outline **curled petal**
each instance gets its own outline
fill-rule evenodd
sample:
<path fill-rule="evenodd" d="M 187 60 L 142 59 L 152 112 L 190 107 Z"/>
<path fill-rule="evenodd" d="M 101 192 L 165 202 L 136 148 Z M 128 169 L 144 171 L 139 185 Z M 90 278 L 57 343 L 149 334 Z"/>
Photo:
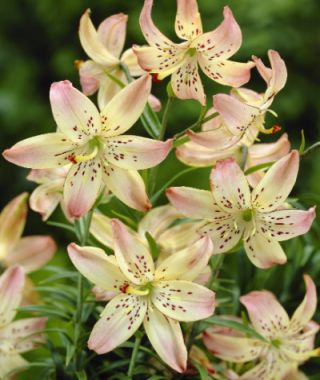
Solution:
<path fill-rule="evenodd" d="M 11 148 L 4 151 L 3 154 L 4 158 L 10 162 L 23 167 L 37 169 L 48 169 L 69 164 L 75 153 L 75 150 L 78 146 L 70 140 L 66 139 L 64 134 L 60 133 L 50 133 L 36 136 L 20 141 Z"/>
<path fill-rule="evenodd" d="M 19 240 L 22 234 L 25 225 L 27 213 L 27 203 L 28 193 L 24 192 L 10 201 L 3 209 L 0 214 L 0 260 L 6 259 L 10 251 L 12 250 Z"/>
<path fill-rule="evenodd" d="M 112 99 L 101 112 L 102 134 L 106 137 L 117 136 L 127 131 L 138 119 L 141 115 L 147 102 L 148 97 L 151 89 L 151 78 L 149 75 L 145 75 L 140 78 L 132 82 L 117 94 Z"/>
<path fill-rule="evenodd" d="M 213 244 L 210 238 L 208 236 L 201 238 L 193 244 L 171 255 L 164 260 L 156 270 L 155 276 L 157 280 L 181 280 L 192 281 L 200 275 L 208 263 L 208 261 L 213 251 Z"/>
<path fill-rule="evenodd" d="M 147 308 L 147 302 L 143 298 L 134 296 L 132 295 L 120 294 L 110 301 L 102 313 L 99 321 L 95 325 L 91 333 L 88 343 L 89 348 L 99 354 L 103 354 L 111 351 L 132 336 L 141 324 L 145 316 Z"/>
<path fill-rule="evenodd" d="M 259 268 L 268 268 L 276 264 L 285 264 L 287 260 L 286 256 L 281 246 L 274 238 L 265 236 L 265 233 L 257 231 L 254 234 L 249 236 L 244 242 L 244 246 L 249 259 L 255 265 Z"/>
<path fill-rule="evenodd" d="M 272 337 L 276 333 L 289 327 L 289 317 L 284 309 L 277 300 L 273 294 L 267 291 L 253 291 L 244 296 L 240 297 L 240 302 L 246 307 L 251 321 L 255 329 L 264 337 Z"/>
<path fill-rule="evenodd" d="M 296 181 L 299 168 L 299 154 L 295 149 L 292 152 L 275 163 L 267 172 L 263 178 L 252 192 L 252 198 L 253 206 L 263 212 L 269 212 L 275 210 L 284 203 L 291 191 Z"/>
<path fill-rule="evenodd" d="M 187 322 L 200 320 L 208 317 L 213 314 L 215 305 L 215 294 L 210 290 L 200 285 L 187 281 L 178 280 L 176 281 L 170 280 L 172 281 L 161 281 L 156 284 L 152 291 L 152 301 L 159 311 L 168 317 L 179 321 L 183 321 Z"/>
<path fill-rule="evenodd" d="M 190 40 L 201 34 L 202 34 L 202 25 L 201 18 L 200 14 L 198 10 L 197 1 L 195 0 L 177 0 L 177 12 L 175 22 L 175 29 L 177 36 L 181 38 L 181 39 Z"/>
<path fill-rule="evenodd" d="M 100 162 L 96 159 L 83 162 L 72 166 L 66 178 L 64 186 L 64 200 L 68 213 L 71 217 L 78 218 L 82 216 L 90 210 L 99 194 L 101 188 L 102 178 L 102 171 Z"/>
<path fill-rule="evenodd" d="M 172 146 L 172 140 L 170 139 L 164 142 L 143 137 L 126 135 L 122 136 L 109 137 L 106 141 L 105 156 L 108 162 L 123 169 L 132 170 L 137 170 L 146 169 L 157 165 L 164 160 L 170 151 Z"/>
<path fill-rule="evenodd" d="M 144 320 L 144 327 L 148 337 L 154 349 L 163 361 L 176 371 L 181 373 L 185 371 L 187 359 L 187 351 L 184 342 L 182 331 L 178 322 L 170 318 L 168 318 L 161 313 L 154 307 L 149 307 Z"/>
<path fill-rule="evenodd" d="M 146 193 L 145 185 L 143 180 L 137 171 L 131 170 L 125 170 L 113 165 L 109 165 L 104 168 L 104 181 L 110 191 L 118 198 L 124 203 L 129 206 L 140 211 L 147 211 L 151 208 L 151 204 Z"/>
<path fill-rule="evenodd" d="M 122 13 L 118 13 L 107 18 L 100 24 L 97 31 L 99 39 L 105 47 L 107 51 L 111 53 L 114 56 L 118 58 L 120 55 L 123 49 L 125 41 L 126 33 L 127 22 L 128 16 Z"/>
<path fill-rule="evenodd" d="M 90 139 L 90 137 L 100 132 L 101 126 L 99 113 L 95 105 L 81 92 L 73 87 L 70 81 L 65 80 L 58 82 L 52 84 L 50 90 L 50 101 L 53 115 L 58 127 L 59 131 L 63 133 L 71 140 L 82 144 Z"/>
<path fill-rule="evenodd" d="M 110 68 L 119 63 L 119 62 L 115 55 L 108 51 L 101 39 L 102 31 L 100 32 L 101 36 L 97 32 L 91 21 L 90 16 L 90 11 L 87 9 L 80 19 L 79 33 L 79 37 L 83 48 L 89 57 L 94 61 L 106 67 Z"/>
<path fill-rule="evenodd" d="M 197 189 L 186 187 L 171 187 L 167 189 L 166 194 L 169 200 L 174 207 L 185 216 L 197 219 L 212 219 L 213 216 L 217 208 L 212 195 L 209 191 Z"/>
<path fill-rule="evenodd" d="M 93 212 L 92 216 L 92 220 L 90 226 L 90 233 L 101 243 L 108 247 L 113 248 L 113 236 L 112 232 L 111 219 L 105 215 L 101 213 L 95 212 Z"/>
<path fill-rule="evenodd" d="M 16 309 L 20 304 L 22 297 L 22 293 L 24 285 L 25 280 L 25 276 L 22 267 L 18 266 L 14 266 L 6 270 L 0 277 L 0 327 L 5 326 L 13 320 L 16 314 Z"/>
<path fill-rule="evenodd" d="M 239 210 L 251 209 L 250 191 L 248 183 L 246 178 L 239 166 L 233 158 L 229 158 L 221 161 L 217 161 L 216 168 L 212 170 L 210 177 L 210 182 L 213 195 L 218 205 L 227 213 L 237 212 Z"/>
<path fill-rule="evenodd" d="M 151 255 L 145 242 L 140 239 L 139 235 L 132 231 L 132 232 L 120 221 L 116 219 L 112 219 L 112 226 L 114 241 L 114 250 L 117 261 L 122 271 L 128 279 L 134 283 L 139 285 L 153 280 L 154 276 L 154 264 Z"/>
<path fill-rule="evenodd" d="M 15 246 L 8 256 L 6 257 L 5 262 L 7 266 L 16 265 L 21 265 L 26 273 L 30 273 L 31 272 L 39 269 L 49 261 L 51 260 L 57 248 L 55 243 L 53 239 L 49 236 L 31 236 L 22 238 Z"/>
<path fill-rule="evenodd" d="M 127 280 L 120 270 L 114 257 L 115 256 L 109 256 L 101 249 L 93 247 L 81 247 L 74 243 L 68 245 L 68 253 L 72 262 L 79 272 L 90 281 L 105 290 L 119 292 L 122 285 L 126 283 Z"/>
<path fill-rule="evenodd" d="M 105 75 L 102 66 L 91 60 L 79 63 L 79 72 L 81 88 L 84 95 L 89 96 L 94 94 L 98 90 L 100 83 L 101 78 Z"/>
<path fill-rule="evenodd" d="M 232 12 L 228 6 L 225 6 L 223 11 L 224 19 L 222 23 L 214 30 L 210 32 L 203 34 L 196 39 L 192 44 L 193 47 L 197 48 L 198 52 L 202 53 L 207 58 L 212 58 L 209 60 L 221 61 L 230 57 L 236 53 L 240 47 L 242 42 L 242 35 L 241 30 L 239 26 L 234 17 Z"/>

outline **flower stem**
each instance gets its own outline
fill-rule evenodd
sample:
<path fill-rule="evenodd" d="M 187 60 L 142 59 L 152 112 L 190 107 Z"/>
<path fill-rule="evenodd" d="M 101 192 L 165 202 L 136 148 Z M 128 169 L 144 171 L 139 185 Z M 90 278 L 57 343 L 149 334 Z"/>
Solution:
<path fill-rule="evenodd" d="M 163 115 L 162 120 L 162 127 L 160 131 L 158 139 L 161 140 L 165 139 L 164 138 L 167 126 L 169 113 L 171 107 L 173 103 L 175 98 L 170 96 L 169 96 L 167 100 Z"/>
<path fill-rule="evenodd" d="M 133 349 L 129 366 L 128 370 L 127 375 L 131 380 L 133 376 L 133 373 L 136 361 L 140 346 L 143 335 L 142 333 L 137 332 L 136 335 L 136 337 Z"/>
<path fill-rule="evenodd" d="M 316 142 L 316 143 L 312 145 L 308 148 L 305 150 L 304 151 L 304 152 L 300 154 L 301 158 L 304 158 L 310 154 L 314 151 L 318 149 L 320 149 L 320 142 Z"/>

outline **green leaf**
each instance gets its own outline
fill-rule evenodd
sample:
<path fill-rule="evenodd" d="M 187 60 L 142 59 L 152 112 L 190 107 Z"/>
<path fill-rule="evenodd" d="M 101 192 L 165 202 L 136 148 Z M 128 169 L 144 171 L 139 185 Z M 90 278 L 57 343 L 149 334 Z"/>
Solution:
<path fill-rule="evenodd" d="M 70 316 L 67 314 L 59 310 L 50 308 L 49 306 L 45 305 L 29 305 L 27 306 L 19 307 L 18 310 L 24 312 L 37 313 L 44 316 L 50 317 L 67 320 L 68 321 L 70 320 Z"/>
<path fill-rule="evenodd" d="M 268 162 L 256 165 L 251 167 L 247 169 L 244 173 L 246 176 L 262 169 L 263 169 L 267 168 L 271 166 L 276 162 L 274 161 L 270 161 L 272 162 Z"/>
<path fill-rule="evenodd" d="M 87 380 L 88 378 L 85 371 L 83 370 L 81 371 L 77 371 L 76 374 L 78 380 Z"/>
<path fill-rule="evenodd" d="M 153 259 L 157 259 L 159 254 L 160 249 L 158 245 L 149 232 L 147 232 L 146 231 L 145 236 L 148 242 L 149 246 Z"/>
<path fill-rule="evenodd" d="M 122 221 L 126 223 L 128 226 L 134 229 L 138 228 L 137 227 L 136 223 L 130 218 L 129 217 L 118 212 L 114 210 L 110 211 Z"/>
<path fill-rule="evenodd" d="M 193 362 L 193 366 L 196 367 L 199 373 L 200 377 L 201 380 L 212 380 L 212 377 L 209 376 L 206 368 L 205 368 L 201 365 L 198 363 Z"/>
<path fill-rule="evenodd" d="M 304 153 L 305 149 L 305 138 L 304 131 L 302 128 L 301 133 L 301 143 L 299 149 L 299 151 L 300 155 Z"/>

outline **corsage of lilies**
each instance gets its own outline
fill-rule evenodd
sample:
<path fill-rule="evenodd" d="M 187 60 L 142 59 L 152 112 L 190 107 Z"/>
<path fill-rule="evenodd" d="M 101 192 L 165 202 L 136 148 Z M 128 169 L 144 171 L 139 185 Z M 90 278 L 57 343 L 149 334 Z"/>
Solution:
<path fill-rule="evenodd" d="M 288 380 L 306 378 L 298 366 L 320 353 L 314 342 L 319 326 L 312 318 L 317 306 L 316 288 L 311 276 L 305 273 L 306 296 L 290 318 L 273 294 L 266 290 L 248 288 L 239 300 L 249 314 L 238 317 L 236 308 L 228 314 L 219 293 L 220 285 L 227 288 L 221 277 L 224 257 L 246 253 L 248 264 L 259 274 L 271 267 L 286 264 L 288 258 L 282 242 L 307 233 L 315 218 L 315 207 L 305 209 L 290 197 L 298 175 L 301 150 L 292 149 L 287 134 L 278 136 L 281 128 L 268 122 L 277 114 L 269 108 L 287 81 L 287 67 L 277 51 L 268 50 L 268 64 L 253 55 L 248 62 L 234 62 L 231 57 L 241 48 L 242 34 L 230 8 L 226 6 L 223 11 L 223 22 L 212 31 L 204 32 L 196 0 L 177 0 L 175 30 L 180 42 L 175 43 L 161 33 L 151 18 L 153 0 L 145 0 L 140 16 L 140 25 L 147 44 L 141 46 L 135 45 L 123 52 L 128 16 L 121 13 L 109 16 L 96 29 L 87 10 L 80 19 L 79 35 L 82 46 L 89 59 L 75 62 L 80 76 L 80 90 L 66 79 L 51 84 L 49 97 L 56 130 L 25 139 L 3 153 L 4 159 L 30 170 L 27 179 L 38 184 L 29 199 L 30 208 L 47 221 L 60 204 L 70 230 L 80 230 L 76 241 L 60 248 L 69 254 L 71 270 L 80 272 L 92 287 L 90 294 L 96 306 L 86 328 L 88 358 L 106 358 L 114 352 L 113 361 L 117 360 L 116 349 L 135 336 L 131 359 L 116 367 L 131 379 L 139 360 L 139 351 L 144 357 L 149 379 L 177 379 L 175 371 L 180 372 L 179 378 L 201 374 L 201 379 Z M 0 280 L 0 379 L 10 376 L 28 366 L 21 354 L 45 342 L 44 326 L 47 319 L 35 317 L 13 321 L 20 304 L 44 303 L 26 274 L 38 269 L 51 259 L 56 249 L 54 241 L 48 236 L 21 237 L 26 218 L 28 194 L 24 193 L 12 200 L 0 214 L 0 262 L 3 273 Z M 194 187 L 178 186 L 180 173 L 169 173 L 173 178 L 167 185 L 159 186 L 157 165 L 170 171 L 170 165 L 165 166 L 169 154 L 199 173 L 206 167 L 211 167 L 207 190 L 198 188 L 196 173 L 193 177 Z M 184 126 L 178 134 L 170 133 L 170 99 L 193 99 L 201 105 L 202 117 L 195 127 Z M 168 105 L 160 122 L 161 102 L 151 94 L 152 83 L 168 82 Z M 200 74 L 226 87 L 226 92 L 207 99 Z M 251 70 L 256 70 L 265 85 L 265 92 L 258 93 L 245 86 L 249 81 Z M 264 134 L 277 135 L 276 139 L 261 142 Z M 82 369 L 90 379 L 90 359 Z M 239 279 L 239 273 L 229 273 L 230 281 Z M 85 297 L 80 287 L 78 297 Z M 97 107 L 93 96 L 97 92 Z"/>

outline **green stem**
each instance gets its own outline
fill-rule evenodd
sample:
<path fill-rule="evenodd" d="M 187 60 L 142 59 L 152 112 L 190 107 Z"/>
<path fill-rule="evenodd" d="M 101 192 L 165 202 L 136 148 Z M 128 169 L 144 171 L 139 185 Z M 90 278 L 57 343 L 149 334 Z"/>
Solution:
<path fill-rule="evenodd" d="M 141 342 L 143 336 L 142 333 L 137 333 L 134 345 L 128 370 L 127 375 L 131 380 L 132 378 L 135 365 Z"/>
<path fill-rule="evenodd" d="M 312 145 L 308 148 L 300 155 L 302 159 L 303 158 L 304 158 L 309 155 L 314 151 L 318 149 L 320 149 L 320 142 L 316 142 L 316 143 Z"/>
<path fill-rule="evenodd" d="M 130 73 L 128 66 L 124 63 L 120 63 L 120 66 L 123 71 L 125 75 L 127 80 L 129 83 L 133 81 L 133 78 Z"/>
<path fill-rule="evenodd" d="M 171 107 L 173 103 L 175 98 L 170 96 L 169 96 L 167 100 L 163 115 L 162 120 L 162 127 L 159 134 L 159 140 L 163 140 L 164 138 L 167 126 L 169 113 Z"/>

